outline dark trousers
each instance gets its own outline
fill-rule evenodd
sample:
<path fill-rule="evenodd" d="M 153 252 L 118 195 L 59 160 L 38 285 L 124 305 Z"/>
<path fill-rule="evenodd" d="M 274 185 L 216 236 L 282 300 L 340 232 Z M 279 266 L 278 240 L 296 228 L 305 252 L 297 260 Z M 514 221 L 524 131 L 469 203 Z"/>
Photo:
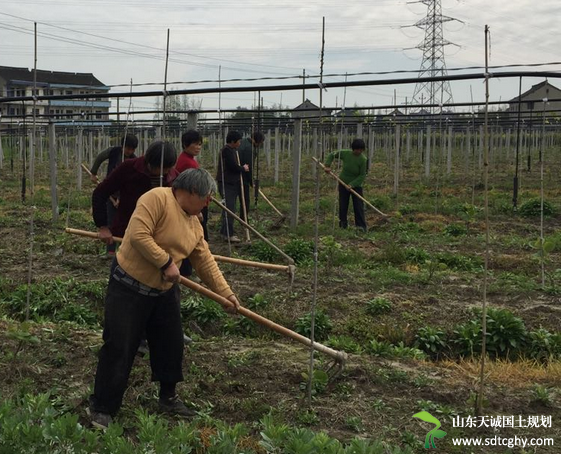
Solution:
<path fill-rule="evenodd" d="M 208 207 L 204 207 L 201 212 L 203 219 L 201 223 L 203 228 L 204 235 L 204 239 L 208 242 L 209 241 L 208 226 L 207 228 L 208 220 L 208 216 L 209 214 Z"/>
<path fill-rule="evenodd" d="M 112 222 L 117 211 L 117 209 L 113 204 L 111 200 L 109 200 L 111 199 L 107 200 L 106 205 L 107 217 L 108 225 L 111 226 Z M 110 253 L 111 252 L 115 253 L 116 247 L 116 243 L 114 242 L 111 244 L 106 245 L 106 252 Z"/>
<path fill-rule="evenodd" d="M 367 229 L 364 212 L 364 204 L 361 199 L 346 189 L 343 185 L 339 184 L 338 186 L 339 196 L 339 226 L 342 228 L 347 228 L 348 226 L 347 216 L 350 196 L 352 196 L 354 214 L 356 227 L 366 230 Z M 363 192 L 361 187 L 356 187 L 352 189 L 362 196 Z"/>
<path fill-rule="evenodd" d="M 222 198 L 225 199 L 225 204 L 228 209 L 235 213 L 236 211 L 236 200 L 240 197 L 241 191 L 240 184 L 231 184 L 218 182 L 219 191 Z M 230 237 L 234 235 L 234 218 L 223 210 L 220 234 L 225 237 Z"/>
<path fill-rule="evenodd" d="M 149 344 L 152 381 L 159 381 L 165 383 L 176 383 L 183 380 L 182 366 L 183 352 L 183 334 L 180 313 L 180 287 L 176 284 L 168 291 L 156 297 L 140 295 L 111 277 L 107 291 L 105 305 L 105 321 L 103 335 L 104 344 L 100 350 L 95 382 L 94 393 L 90 399 L 91 407 L 95 411 L 114 415 L 120 408 L 134 360 L 139 344 L 145 332 Z"/>

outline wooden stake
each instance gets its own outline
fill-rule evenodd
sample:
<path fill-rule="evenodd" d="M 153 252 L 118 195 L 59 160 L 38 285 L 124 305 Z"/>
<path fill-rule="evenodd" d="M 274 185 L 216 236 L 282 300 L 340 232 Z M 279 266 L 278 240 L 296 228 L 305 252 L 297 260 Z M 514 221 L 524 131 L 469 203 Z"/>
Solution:
<path fill-rule="evenodd" d="M 331 172 L 328 173 L 341 184 L 347 188 L 351 193 L 359 198 L 368 206 L 384 217 L 388 217 L 389 216 L 385 214 L 378 209 L 374 206 L 367 200 L 355 191 L 348 185 L 341 180 L 338 176 Z M 319 160 L 314 157 L 312 157 L 313 160 L 324 169 L 325 169 L 325 165 L 319 161 Z"/>

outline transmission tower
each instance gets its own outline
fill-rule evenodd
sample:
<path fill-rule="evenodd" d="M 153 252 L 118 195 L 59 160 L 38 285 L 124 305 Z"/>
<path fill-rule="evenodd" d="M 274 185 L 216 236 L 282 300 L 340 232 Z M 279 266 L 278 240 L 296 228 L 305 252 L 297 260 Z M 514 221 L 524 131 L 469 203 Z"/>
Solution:
<path fill-rule="evenodd" d="M 420 71 L 418 77 L 431 77 L 446 76 L 447 72 L 444 53 L 444 46 L 454 44 L 444 39 L 443 34 L 443 23 L 455 20 L 457 19 L 442 15 L 441 0 L 421 0 L 411 3 L 422 3 L 428 6 L 427 16 L 413 25 L 425 31 L 424 41 L 415 47 L 423 51 L 423 56 Z M 451 88 L 449 81 L 442 81 L 438 82 L 417 82 L 412 101 L 414 105 L 429 104 L 447 104 L 453 102 L 453 98 Z M 431 113 L 434 108 L 428 109 Z"/>

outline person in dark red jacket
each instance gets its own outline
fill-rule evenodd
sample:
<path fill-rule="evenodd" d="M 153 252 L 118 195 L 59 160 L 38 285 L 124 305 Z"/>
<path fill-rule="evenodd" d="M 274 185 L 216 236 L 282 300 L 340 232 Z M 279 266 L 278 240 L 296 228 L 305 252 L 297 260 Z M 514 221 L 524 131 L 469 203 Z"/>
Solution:
<path fill-rule="evenodd" d="M 202 146 L 203 138 L 199 131 L 195 130 L 188 130 L 182 134 L 181 140 L 183 149 L 179 155 L 174 168 L 180 173 L 187 169 L 200 167 L 199 163 L 195 158 L 200 154 Z M 201 222 L 204 234 L 204 239 L 208 242 L 209 238 L 207 226 L 208 218 L 208 207 L 205 207 L 201 212 L 202 217 Z"/>
<path fill-rule="evenodd" d="M 202 146 L 203 139 L 199 131 L 195 130 L 188 130 L 182 134 L 181 140 L 182 144 L 182 153 L 179 154 L 177 161 L 175 165 L 176 170 L 180 173 L 189 168 L 199 168 L 199 163 L 195 158 L 200 154 Z"/>
<path fill-rule="evenodd" d="M 99 183 L 99 179 L 97 175 L 99 168 L 104 161 L 108 161 L 107 168 L 107 176 L 124 160 L 136 158 L 135 151 L 138 146 L 138 138 L 134 135 L 130 134 L 126 134 L 120 141 L 120 145 L 108 148 L 100 153 L 96 158 L 94 163 L 90 171 L 90 177 L 92 182 L 97 185 Z M 108 223 L 111 224 L 117 210 L 119 194 L 115 193 L 110 201 L 109 199 L 106 204 L 108 219 Z M 115 256 L 115 244 L 106 244 L 106 256 L 110 258 Z"/>
<path fill-rule="evenodd" d="M 199 131 L 191 129 L 182 134 L 181 141 L 183 150 L 179 155 L 174 168 L 180 173 L 188 169 L 200 167 L 198 162 L 195 158 L 200 154 L 202 146 L 203 139 Z M 206 205 L 201 211 L 199 215 L 199 219 L 203 228 L 204 239 L 208 242 L 209 241 L 209 237 L 207 225 L 208 219 L 208 208 Z M 180 270 L 181 275 L 188 277 L 192 276 L 193 269 L 190 261 L 188 258 L 183 261 Z"/>
<path fill-rule="evenodd" d="M 93 220 L 99 229 L 99 238 L 107 244 L 112 244 L 112 236 L 123 237 L 129 221 L 135 208 L 138 199 L 152 188 L 160 186 L 160 179 L 164 186 L 170 186 L 178 173 L 174 168 L 176 160 L 176 151 L 173 145 L 168 142 L 156 141 L 149 146 L 144 157 L 126 160 L 113 170 L 110 175 L 95 188 L 92 195 Z M 120 200 L 116 214 L 110 226 L 107 218 L 106 203 L 110 196 L 117 191 L 120 193 Z M 162 153 L 163 155 L 163 170 L 162 166 Z"/>

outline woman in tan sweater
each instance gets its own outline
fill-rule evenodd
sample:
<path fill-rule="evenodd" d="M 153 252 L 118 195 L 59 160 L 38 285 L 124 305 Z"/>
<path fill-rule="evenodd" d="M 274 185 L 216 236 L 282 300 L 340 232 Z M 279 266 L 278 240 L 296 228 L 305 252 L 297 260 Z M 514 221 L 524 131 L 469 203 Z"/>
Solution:
<path fill-rule="evenodd" d="M 220 271 L 203 236 L 203 229 L 196 215 L 208 204 L 216 186 L 212 176 L 204 169 L 187 169 L 176 178 L 171 188 L 154 188 L 139 199 L 126 231 L 108 285 L 105 307 L 104 344 L 100 350 L 94 392 L 90 399 L 90 415 L 94 426 L 106 428 L 120 407 L 137 348 L 145 331 L 148 340 L 153 381 L 160 381 L 159 411 L 186 417 L 195 415 L 177 396 L 175 391 L 176 383 L 182 381 L 183 337 L 180 314 L 179 268 L 183 259 L 188 257 L 201 280 L 215 292 L 229 299 L 233 304 L 231 311 L 236 313 L 239 303 Z"/>

